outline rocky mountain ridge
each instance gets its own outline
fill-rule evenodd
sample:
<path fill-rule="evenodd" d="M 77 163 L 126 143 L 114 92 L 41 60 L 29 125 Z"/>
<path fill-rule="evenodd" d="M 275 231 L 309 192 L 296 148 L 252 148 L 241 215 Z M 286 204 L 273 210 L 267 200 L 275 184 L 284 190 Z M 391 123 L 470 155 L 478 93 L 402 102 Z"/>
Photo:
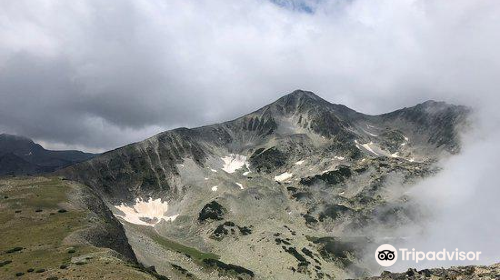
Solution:
<path fill-rule="evenodd" d="M 64 151 L 53 151 L 44 149 L 41 145 L 35 143 L 30 139 L 25 137 L 7 134 L 0 134 L 0 175 L 32 175 L 36 174 L 49 173 L 64 167 L 93 158 L 97 155 L 74 150 Z"/>
<path fill-rule="evenodd" d="M 198 279 L 216 279 L 223 277 L 267 279 L 279 275 L 278 279 L 330 279 L 355 275 L 361 276 L 373 273 L 370 266 L 360 260 L 376 242 L 370 228 L 382 225 L 389 232 L 395 227 L 418 219 L 405 193 L 416 181 L 440 171 L 435 162 L 460 151 L 460 130 L 467 125 L 468 108 L 431 101 L 383 115 L 374 116 L 362 114 L 342 105 L 332 104 L 310 92 L 297 90 L 256 111 L 231 121 L 192 129 L 178 128 L 103 154 L 93 159 L 61 170 L 58 174 L 88 185 L 102 196 L 123 224 L 132 247 L 141 263 L 155 266 L 160 274 L 168 276 L 178 275 L 179 269 Z"/>

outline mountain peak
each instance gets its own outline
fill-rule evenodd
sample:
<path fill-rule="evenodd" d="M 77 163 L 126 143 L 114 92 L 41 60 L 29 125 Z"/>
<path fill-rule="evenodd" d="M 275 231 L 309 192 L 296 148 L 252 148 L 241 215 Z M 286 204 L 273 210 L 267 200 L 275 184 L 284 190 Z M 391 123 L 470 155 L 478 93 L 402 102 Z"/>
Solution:
<path fill-rule="evenodd" d="M 329 106 L 331 104 L 317 95 L 312 92 L 298 89 L 288 94 L 283 96 L 276 101 L 270 106 L 277 106 L 283 109 L 287 112 L 290 111 L 298 110 L 306 108 L 311 108 L 311 106 L 324 105 Z"/>
<path fill-rule="evenodd" d="M 1 133 L 3 134 L 0 134 L 0 140 L 7 141 L 21 141 L 26 142 L 33 143 L 33 140 L 30 139 L 26 137 L 22 136 L 14 135 L 5 133 Z"/>
<path fill-rule="evenodd" d="M 326 101 L 320 97 L 312 92 L 299 89 L 298 89 L 280 98 L 279 100 L 290 100 L 307 99 L 319 101 Z"/>

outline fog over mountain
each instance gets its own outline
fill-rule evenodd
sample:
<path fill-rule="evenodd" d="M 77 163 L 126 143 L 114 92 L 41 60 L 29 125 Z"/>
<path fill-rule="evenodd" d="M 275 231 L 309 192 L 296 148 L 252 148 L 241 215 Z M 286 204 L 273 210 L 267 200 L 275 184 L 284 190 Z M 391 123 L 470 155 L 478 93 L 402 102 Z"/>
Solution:
<path fill-rule="evenodd" d="M 500 233 L 500 206 L 497 200 L 500 195 L 500 190 L 497 183 L 499 178 L 496 171 L 495 164 L 500 155 L 500 150 L 497 143 L 500 135 L 497 130 L 490 130 L 491 127 L 478 125 L 472 133 L 464 135 L 464 145 L 462 153 L 442 163 L 444 170 L 436 176 L 423 181 L 410 191 L 410 196 L 417 199 L 419 204 L 430 216 L 429 220 L 424 220 L 419 235 L 401 243 L 401 247 L 418 248 L 423 251 L 438 251 L 444 248 L 458 248 L 465 251 L 482 251 L 480 262 L 484 264 L 497 262 L 499 258 L 500 244 L 497 237 Z M 443 265 L 453 265 L 469 263 L 475 263 L 470 261 L 464 262 L 452 261 L 443 263 Z M 419 268 L 428 267 L 432 262 L 423 262 L 418 264 Z M 406 269 L 405 264 L 399 263 L 399 269 Z"/>
<path fill-rule="evenodd" d="M 312 91 L 330 103 L 345 105 L 370 117 L 433 100 L 471 108 L 468 126 L 460 131 L 460 149 L 452 156 L 435 157 L 441 170 L 406 189 L 397 179 L 387 184 L 396 196 L 407 195 L 414 203 L 415 222 L 391 229 L 390 237 L 382 226 L 372 225 L 370 234 L 377 239 L 400 237 L 396 246 L 427 250 L 454 249 L 482 251 L 480 264 L 491 264 L 500 260 L 500 211 L 497 162 L 500 157 L 499 73 L 500 67 L 500 2 L 495 0 L 470 1 L 422 0 L 251 0 L 228 1 L 170 0 L 54 1 L 0 0 L 0 132 L 28 137 L 48 149 L 73 149 L 99 153 L 123 147 L 90 162 L 101 163 L 129 156 L 129 147 L 154 147 L 154 135 L 180 127 L 197 127 L 236 119 L 260 108 L 297 89 Z M 112 188 L 131 178 L 116 176 L 112 165 L 109 177 L 86 168 L 73 177 L 86 183 L 105 182 Z M 461 265 L 471 262 L 422 263 L 418 267 Z M 10 155 L 4 159 L 32 172 L 32 167 Z M 216 150 L 219 162 L 231 149 L 217 142 L 214 146 L 227 148 L 224 152 Z M 369 135 L 359 132 L 359 142 L 368 145 Z M 189 178 L 186 174 L 177 174 L 174 159 L 169 158 L 175 176 Z M 406 270 L 409 264 L 399 262 L 392 270 Z M 144 139 L 153 143 L 121 147 Z M 177 138 L 160 138 L 175 146 Z M 239 147 L 249 158 L 255 151 Z M 148 172 L 132 179 L 151 179 Z M 65 170 L 79 170 L 85 163 Z M 193 176 L 193 180 L 204 181 L 204 177 Z M 114 197 L 110 200 L 117 204 L 123 201 Z M 161 228 L 166 234 L 174 235 L 169 229 Z M 183 137 L 186 130 L 175 130 Z M 184 226 L 189 223 L 181 219 L 178 223 Z M 371 251 L 366 257 L 373 261 Z M 180 193 L 171 195 L 179 200 Z M 190 148 L 192 143 L 182 138 Z M 284 141 L 277 144 L 288 147 Z"/>

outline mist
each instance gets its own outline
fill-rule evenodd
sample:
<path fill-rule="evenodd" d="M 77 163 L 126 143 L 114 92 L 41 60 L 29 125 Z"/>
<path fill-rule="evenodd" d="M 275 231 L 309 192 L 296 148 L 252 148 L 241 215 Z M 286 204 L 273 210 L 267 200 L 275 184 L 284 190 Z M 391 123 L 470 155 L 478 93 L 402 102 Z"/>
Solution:
<path fill-rule="evenodd" d="M 405 195 L 409 200 L 405 203 L 392 203 L 389 207 L 399 206 L 404 207 L 410 215 L 408 220 L 388 222 L 384 225 L 375 223 L 362 230 L 373 242 L 364 252 L 365 256 L 362 261 L 369 266 L 374 274 L 378 274 L 384 270 L 403 272 L 410 268 L 422 269 L 427 268 L 477 264 L 488 265 L 497 263 L 500 258 L 500 243 L 497 238 L 500 234 L 500 205 L 498 201 L 500 194 L 498 183 L 499 177 L 496 165 L 500 152 L 498 141 L 500 134 L 496 128 L 500 124 L 498 116 L 486 112 L 494 110 L 496 98 L 492 96 L 490 103 L 486 102 L 477 107 L 470 116 L 468 126 L 463 128 L 461 135 L 461 153 L 447 157 L 435 165 L 441 169 L 437 174 L 419 181 L 414 185 L 404 187 L 395 183 L 386 187 L 396 199 Z M 375 249 L 383 243 L 390 243 L 398 249 L 403 248 L 424 252 L 433 251 L 437 252 L 445 249 L 449 251 L 481 252 L 479 260 L 475 261 L 467 260 L 462 261 L 458 260 L 412 261 L 402 261 L 400 255 L 395 265 L 385 268 L 376 264 L 373 254 Z"/>
<path fill-rule="evenodd" d="M 452 157 L 441 163 L 443 170 L 433 177 L 427 179 L 418 184 L 409 191 L 408 195 L 418 203 L 430 216 L 429 220 L 423 223 L 424 227 L 421 234 L 402 243 L 400 247 L 415 248 L 421 251 L 438 251 L 443 249 L 452 250 L 456 248 L 462 251 L 481 251 L 480 260 L 474 263 L 487 264 L 493 264 L 500 259 L 500 243 L 497 238 L 500 234 L 500 205 L 498 201 L 500 190 L 498 186 L 499 176 L 496 164 L 500 155 L 500 148 L 498 144 L 500 134 L 496 128 L 500 124 L 497 118 L 490 118 L 486 116 L 477 115 L 472 129 L 464 134 L 462 152 L 458 155 Z M 441 266 L 474 264 L 470 261 L 435 262 L 430 261 L 418 263 L 419 268 Z"/>
<path fill-rule="evenodd" d="M 471 127 L 463 131 L 461 152 L 439 163 L 443 171 L 413 186 L 407 193 L 423 217 L 417 224 L 400 228 L 392 235 L 409 236 L 395 246 L 430 250 L 453 249 L 482 251 L 479 263 L 488 264 L 500 261 L 500 193 L 497 163 L 500 157 L 500 110 L 500 79 L 500 2 L 496 0 L 471 1 L 467 0 L 311 0 L 297 1 L 275 0 L 203 1 L 197 0 L 141 1 L 56 1 L 0 0 L 0 131 L 31 137 L 48 148 L 76 148 L 88 151 L 101 152 L 144 139 L 162 131 L 181 126 L 192 127 L 229 120 L 255 110 L 296 89 L 310 90 L 333 103 L 340 103 L 363 113 L 374 114 L 384 113 L 431 99 L 472 107 Z M 420 262 L 417 267 L 436 267 L 467 263 Z M 399 262 L 391 270 L 402 270 L 415 265 Z"/>

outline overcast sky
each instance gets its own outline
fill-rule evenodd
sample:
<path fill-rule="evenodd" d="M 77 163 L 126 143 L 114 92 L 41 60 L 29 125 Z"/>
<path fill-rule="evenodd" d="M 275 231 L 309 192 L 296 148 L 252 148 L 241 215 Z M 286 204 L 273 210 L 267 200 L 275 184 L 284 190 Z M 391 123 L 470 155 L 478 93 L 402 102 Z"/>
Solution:
<path fill-rule="evenodd" d="M 92 151 L 102 151 L 140 140 L 164 130 L 182 126 L 192 127 L 231 119 L 254 110 L 297 88 L 311 90 L 333 103 L 342 103 L 363 113 L 382 113 L 431 99 L 482 107 L 497 101 L 500 66 L 500 2 L 496 0 L 380 0 L 313 0 L 309 1 L 265 0 L 192 0 L 46 1 L 0 0 L 0 131 L 28 136 L 42 142 L 50 148 L 79 148 Z"/>
<path fill-rule="evenodd" d="M 0 0 L 0 131 L 28 136 L 51 148 L 77 148 L 89 151 L 102 151 L 140 140 L 162 131 L 180 126 L 192 127 L 232 119 L 261 107 L 298 88 L 313 91 L 333 103 L 341 103 L 361 112 L 373 114 L 386 112 L 431 99 L 475 107 L 474 130 L 464 137 L 463 153 L 443 163 L 444 170 L 438 175 L 422 182 L 409 194 L 434 214 L 425 233 L 406 245 L 422 248 L 457 248 L 484 251 L 483 264 L 499 261 L 500 212 L 497 162 L 500 156 L 500 0 L 308 0 L 298 1 L 276 0 L 124 0 L 48 1 Z"/>

